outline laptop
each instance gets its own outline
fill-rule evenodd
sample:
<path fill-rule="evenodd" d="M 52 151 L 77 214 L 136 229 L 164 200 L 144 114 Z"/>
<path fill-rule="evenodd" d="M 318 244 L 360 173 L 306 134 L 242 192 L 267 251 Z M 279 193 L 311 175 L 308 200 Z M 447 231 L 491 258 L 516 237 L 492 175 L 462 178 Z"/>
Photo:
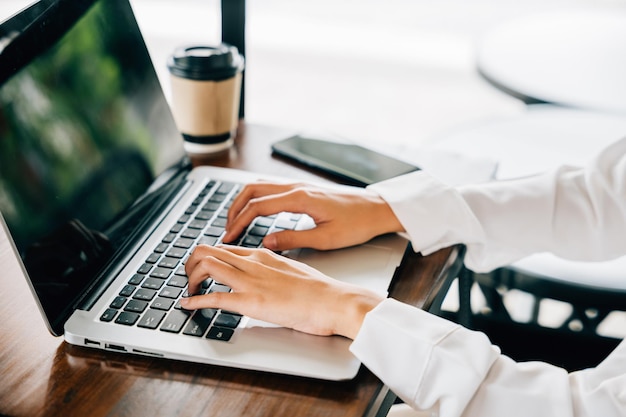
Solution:
<path fill-rule="evenodd" d="M 219 244 L 230 200 L 244 184 L 263 178 L 278 181 L 290 180 L 237 170 L 205 166 L 192 168 L 183 150 L 181 134 L 177 130 L 128 0 L 42 0 L 0 25 L 0 220 L 50 331 L 74 345 L 140 355 L 331 380 L 352 379 L 361 365 L 349 351 L 350 340 L 340 337 L 317 337 L 230 312 L 208 309 L 191 312 L 180 308 L 179 299 L 185 292 L 184 261 L 197 244 Z M 401 236 L 389 235 L 355 247 L 333 251 L 296 250 L 286 253 L 338 279 L 362 285 L 385 295 L 408 244 Z M 303 229 L 315 226 L 309 217 L 295 212 L 257 218 L 237 244 L 257 248 L 264 234 L 287 228 Z M 202 291 L 231 291 L 228 287 L 207 279 Z"/>

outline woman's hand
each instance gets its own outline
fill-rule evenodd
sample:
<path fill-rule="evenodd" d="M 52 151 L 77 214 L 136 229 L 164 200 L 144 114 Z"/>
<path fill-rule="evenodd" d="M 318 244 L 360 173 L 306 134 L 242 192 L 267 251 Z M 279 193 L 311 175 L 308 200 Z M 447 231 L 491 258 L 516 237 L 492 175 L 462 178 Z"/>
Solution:
<path fill-rule="evenodd" d="M 240 313 L 254 318 L 315 335 L 340 335 L 354 339 L 359 330 L 365 315 L 383 299 L 367 289 L 334 280 L 306 265 L 264 249 L 253 249 L 225 246 L 215 247 L 200 245 L 194 251 L 187 261 L 185 266 L 189 281 L 189 294 L 195 294 L 204 280 L 210 278 L 231 288 L 231 293 L 218 292 L 181 299 L 184 309 L 219 308 Z"/>
<path fill-rule="evenodd" d="M 229 211 L 226 232 L 223 241 L 227 243 L 232 241 L 258 216 L 265 216 L 282 212 L 305 213 L 311 217 L 317 226 L 313 229 L 301 231 L 280 231 L 266 236 L 263 241 L 264 247 L 276 251 L 307 247 L 322 250 L 336 249 L 363 243 L 381 234 L 403 231 L 403 228 L 388 205 L 381 197 L 370 191 L 356 187 L 326 188 L 303 184 L 278 184 L 261 182 L 245 186 L 233 202 Z"/>

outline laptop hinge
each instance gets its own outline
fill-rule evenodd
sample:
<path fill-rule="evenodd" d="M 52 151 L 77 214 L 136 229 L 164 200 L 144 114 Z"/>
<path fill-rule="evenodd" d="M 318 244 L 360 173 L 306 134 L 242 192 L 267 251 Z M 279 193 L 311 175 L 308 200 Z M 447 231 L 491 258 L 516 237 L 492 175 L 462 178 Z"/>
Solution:
<path fill-rule="evenodd" d="M 179 195 L 191 186 L 191 181 L 187 180 L 188 167 L 184 166 L 182 170 L 176 174 L 174 179 L 168 182 L 163 188 L 156 202 L 153 198 L 145 197 L 140 204 L 152 206 L 150 213 L 146 216 L 146 220 L 139 225 L 124 245 L 117 250 L 117 254 L 112 259 L 91 286 L 85 292 L 75 305 L 74 309 L 89 311 L 113 282 L 139 249 L 146 237 L 155 230 L 176 204 Z"/>

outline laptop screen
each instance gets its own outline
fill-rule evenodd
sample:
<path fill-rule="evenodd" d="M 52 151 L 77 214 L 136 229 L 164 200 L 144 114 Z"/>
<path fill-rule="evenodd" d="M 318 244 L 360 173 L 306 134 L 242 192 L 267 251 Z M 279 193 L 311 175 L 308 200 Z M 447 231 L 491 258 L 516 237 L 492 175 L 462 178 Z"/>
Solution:
<path fill-rule="evenodd" d="M 127 0 L 47 0 L 46 10 L 33 20 L 26 22 L 22 31 L 11 30 L 7 45 L 0 53 L 0 211 L 26 268 L 34 289 L 55 333 L 61 334 L 63 318 L 69 314 L 86 288 L 93 285 L 95 279 L 112 258 L 124 248 L 132 234 L 158 205 L 161 194 L 153 192 L 136 205 L 137 198 L 144 196 L 158 175 L 181 162 L 184 155 L 180 138 L 130 6 Z"/>

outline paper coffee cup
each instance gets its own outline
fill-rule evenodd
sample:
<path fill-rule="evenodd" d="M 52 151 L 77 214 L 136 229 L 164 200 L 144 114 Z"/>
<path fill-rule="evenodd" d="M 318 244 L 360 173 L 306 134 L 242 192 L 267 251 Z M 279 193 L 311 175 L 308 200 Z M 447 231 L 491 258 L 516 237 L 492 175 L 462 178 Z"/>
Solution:
<path fill-rule="evenodd" d="M 192 46 L 176 49 L 168 61 L 172 91 L 172 109 L 176 123 L 183 136 L 185 149 L 189 154 L 204 155 L 222 151 L 232 146 L 238 123 L 242 74 L 244 67 L 244 58 L 239 53 L 236 47 L 225 44 L 215 46 Z"/>

